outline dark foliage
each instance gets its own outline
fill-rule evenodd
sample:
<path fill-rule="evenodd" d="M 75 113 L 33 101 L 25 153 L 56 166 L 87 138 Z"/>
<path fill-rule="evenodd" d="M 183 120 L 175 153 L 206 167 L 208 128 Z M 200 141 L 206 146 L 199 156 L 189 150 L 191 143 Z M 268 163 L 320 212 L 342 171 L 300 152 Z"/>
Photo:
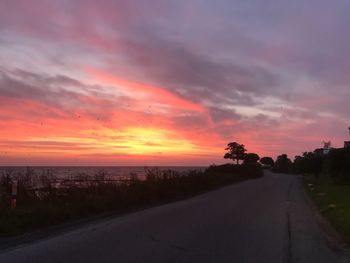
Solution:
<path fill-rule="evenodd" d="M 230 142 L 225 149 L 227 151 L 224 156 L 225 159 L 232 159 L 234 162 L 235 160 L 238 166 L 240 160 L 244 161 L 244 158 L 246 150 L 244 145 L 236 142 Z"/>
<path fill-rule="evenodd" d="M 287 154 L 283 154 L 278 156 L 273 168 L 274 173 L 275 172 L 282 173 L 289 173 L 292 169 L 292 163 L 290 159 L 288 158 Z"/>
<path fill-rule="evenodd" d="M 245 164 L 250 163 L 257 163 L 260 159 L 259 155 L 255 153 L 248 153 L 244 155 L 244 162 Z"/>
<path fill-rule="evenodd" d="M 273 158 L 266 156 L 264 158 L 263 156 L 260 160 L 260 163 L 264 165 L 265 166 L 269 166 L 271 169 L 274 165 L 274 162 Z"/>
<path fill-rule="evenodd" d="M 304 152 L 302 156 L 296 156 L 293 165 L 293 172 L 296 173 L 304 173 L 313 174 L 318 178 L 320 173 L 321 173 L 323 167 L 324 157 L 322 149 L 317 149 L 313 152 Z"/>
<path fill-rule="evenodd" d="M 101 179 L 81 186 L 61 187 L 51 187 L 46 175 L 42 175 L 38 177 L 29 170 L 26 175 L 16 176 L 19 182 L 17 209 L 9 209 L 10 200 L 11 174 L 2 176 L 0 182 L 0 196 L 2 204 L 0 211 L 0 235 L 14 235 L 32 229 L 64 222 L 96 214 L 111 212 L 121 213 L 133 208 L 149 206 L 159 203 L 200 193 L 244 180 L 261 177 L 263 173 L 260 164 L 250 164 L 238 165 L 229 164 L 209 167 L 203 171 L 194 170 L 183 173 L 170 170 L 146 169 L 146 180 L 142 181 L 133 176 L 129 180 L 118 184 L 105 182 L 101 174 L 95 175 Z M 40 192 L 30 186 L 33 178 L 37 178 L 42 186 Z"/>
<path fill-rule="evenodd" d="M 295 158 L 290 171 L 297 174 L 305 174 L 314 175 L 317 180 L 321 174 L 329 175 L 329 177 L 333 179 L 334 182 L 343 183 L 350 183 L 350 148 L 331 149 L 325 153 L 324 149 L 320 148 L 310 152 L 305 152 L 301 155 L 295 156 Z"/>
<path fill-rule="evenodd" d="M 323 167 L 328 170 L 332 178 L 336 181 L 341 182 L 341 181 L 349 183 L 350 181 L 350 148 L 342 148 L 340 149 L 332 149 L 329 153 L 324 159 L 325 164 L 327 164 Z"/>

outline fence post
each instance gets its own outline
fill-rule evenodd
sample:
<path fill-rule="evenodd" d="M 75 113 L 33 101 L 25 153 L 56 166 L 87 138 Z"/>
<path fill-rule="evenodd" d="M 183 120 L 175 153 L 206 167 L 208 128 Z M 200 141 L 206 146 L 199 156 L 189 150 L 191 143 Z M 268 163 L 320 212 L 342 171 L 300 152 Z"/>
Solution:
<path fill-rule="evenodd" d="M 15 209 L 16 208 L 17 198 L 18 180 L 17 182 L 17 180 L 13 180 L 12 182 L 12 186 L 11 201 L 11 209 Z"/>

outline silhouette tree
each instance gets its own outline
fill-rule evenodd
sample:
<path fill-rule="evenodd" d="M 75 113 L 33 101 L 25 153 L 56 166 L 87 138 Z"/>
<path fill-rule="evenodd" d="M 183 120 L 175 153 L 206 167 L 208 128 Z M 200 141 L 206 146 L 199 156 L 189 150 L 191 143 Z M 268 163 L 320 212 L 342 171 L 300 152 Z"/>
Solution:
<path fill-rule="evenodd" d="M 297 174 L 304 173 L 305 168 L 305 164 L 304 157 L 300 156 L 301 155 L 297 155 L 294 157 L 293 166 L 293 172 Z"/>
<path fill-rule="evenodd" d="M 244 145 L 236 142 L 231 142 L 229 143 L 228 143 L 226 148 L 224 149 L 227 151 L 224 156 L 225 159 L 231 159 L 234 161 L 236 160 L 238 166 L 239 162 L 239 160 L 244 160 L 244 158 L 246 150 Z"/>
<path fill-rule="evenodd" d="M 271 157 L 265 156 L 266 157 L 262 157 L 260 160 L 260 164 L 261 163 L 264 165 L 273 167 L 274 165 L 274 161 Z"/>
<path fill-rule="evenodd" d="M 248 153 L 244 155 L 244 163 L 256 163 L 258 162 L 260 158 L 258 154 L 254 153 Z"/>
<path fill-rule="evenodd" d="M 287 154 L 283 154 L 278 156 L 276 161 L 275 163 L 274 170 L 281 173 L 288 173 L 291 167 L 292 163 L 290 159 L 288 158 Z"/>

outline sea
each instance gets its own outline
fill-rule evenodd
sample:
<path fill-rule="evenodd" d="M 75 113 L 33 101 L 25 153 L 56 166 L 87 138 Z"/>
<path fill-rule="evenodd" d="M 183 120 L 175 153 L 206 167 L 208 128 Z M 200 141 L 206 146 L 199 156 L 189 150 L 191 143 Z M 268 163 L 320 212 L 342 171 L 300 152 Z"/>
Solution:
<path fill-rule="evenodd" d="M 102 175 L 111 179 L 128 178 L 132 176 L 136 176 L 140 179 L 144 178 L 148 170 L 156 169 L 161 170 L 171 170 L 179 172 L 185 172 L 191 170 L 202 170 L 206 167 L 192 166 L 125 166 L 34 166 L 30 167 L 24 166 L 0 166 L 0 177 L 7 175 L 14 176 L 30 174 L 39 175 L 49 175 L 56 178 L 65 179 L 80 177 L 84 176 L 91 177 Z"/>

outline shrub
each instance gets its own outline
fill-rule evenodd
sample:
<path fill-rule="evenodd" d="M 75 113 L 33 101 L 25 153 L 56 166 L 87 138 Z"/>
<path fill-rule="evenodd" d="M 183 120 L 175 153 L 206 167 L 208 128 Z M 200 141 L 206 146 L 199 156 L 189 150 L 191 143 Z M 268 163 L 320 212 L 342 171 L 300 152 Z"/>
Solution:
<path fill-rule="evenodd" d="M 40 227 L 99 213 L 112 211 L 121 212 L 127 209 L 148 205 L 211 190 L 215 188 L 247 179 L 261 177 L 263 173 L 260 165 L 256 163 L 240 165 L 227 164 L 218 166 L 214 165 L 209 167 L 203 171 L 195 170 L 184 172 L 179 172 L 171 170 L 145 169 L 146 180 L 142 181 L 131 175 L 130 181 L 116 182 L 107 182 L 105 172 L 100 172 L 89 181 L 82 181 L 77 178 L 81 185 L 72 184 L 71 186 L 52 187 L 39 182 L 42 178 L 47 184 L 47 177 L 28 176 L 28 173 L 15 176 L 19 179 L 17 209 L 9 210 L 10 199 L 11 175 L 3 176 L 0 182 L 2 203 L 7 205 L 2 207 L 0 211 L 0 235 L 16 234 L 33 228 Z M 39 194 L 31 186 L 34 177 L 40 185 L 44 185 L 43 191 Z"/>

